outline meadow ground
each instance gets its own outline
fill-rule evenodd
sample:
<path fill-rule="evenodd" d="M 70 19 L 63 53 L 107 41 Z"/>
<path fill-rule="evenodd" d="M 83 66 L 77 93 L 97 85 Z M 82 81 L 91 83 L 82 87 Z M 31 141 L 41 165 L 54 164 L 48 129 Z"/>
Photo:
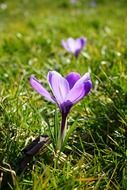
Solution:
<path fill-rule="evenodd" d="M 0 2 L 0 106 L 0 167 L 1 173 L 0 182 L 3 180 L 2 175 L 8 171 L 14 178 L 15 186 L 9 189 L 22 190 L 46 190 L 50 189 L 67 190 L 104 190 L 127 190 L 127 15 L 127 2 L 123 0 L 96 1 L 96 4 L 90 1 L 79 0 L 76 4 L 71 4 L 69 0 L 19 0 L 15 1 L 11 0 L 4 0 Z M 46 77 L 49 70 L 55 70 L 59 72 L 64 76 L 73 71 L 78 71 L 81 75 L 90 70 L 93 86 L 92 90 L 87 97 L 71 109 L 68 119 L 69 128 L 75 124 L 76 128 L 69 139 L 63 154 L 57 163 L 50 146 L 47 149 L 44 153 L 42 151 L 34 157 L 32 161 L 25 171 L 19 176 L 15 176 L 13 172 L 15 170 L 17 158 L 21 155 L 21 150 L 34 138 L 41 134 L 47 134 L 49 125 L 52 130 L 54 123 L 55 106 L 47 102 L 36 92 L 31 87 L 29 81 L 29 76 L 34 75 L 48 88 Z M 79 37 L 83 36 L 87 38 L 87 44 L 77 59 L 71 54 L 67 52 L 61 45 L 61 40 L 70 37 Z M 8 177 L 5 182 L 9 181 Z"/>

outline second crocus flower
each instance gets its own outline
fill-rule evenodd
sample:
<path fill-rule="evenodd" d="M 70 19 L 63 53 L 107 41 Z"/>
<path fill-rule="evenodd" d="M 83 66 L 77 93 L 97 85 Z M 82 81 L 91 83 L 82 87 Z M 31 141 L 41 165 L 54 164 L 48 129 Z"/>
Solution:
<path fill-rule="evenodd" d="M 74 39 L 70 37 L 70 39 L 69 37 L 66 41 L 64 40 L 61 41 L 62 46 L 69 52 L 75 55 L 75 57 L 78 57 L 79 54 L 86 44 L 86 38 L 82 37 L 75 39 Z"/>

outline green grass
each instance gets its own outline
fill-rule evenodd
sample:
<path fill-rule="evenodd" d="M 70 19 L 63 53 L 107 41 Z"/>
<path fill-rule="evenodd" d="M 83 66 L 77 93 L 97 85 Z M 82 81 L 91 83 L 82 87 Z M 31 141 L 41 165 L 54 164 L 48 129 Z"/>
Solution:
<path fill-rule="evenodd" d="M 70 126 L 77 122 L 77 128 L 71 136 L 69 140 L 66 148 L 58 163 L 51 149 L 47 149 L 45 153 L 40 152 L 33 160 L 22 175 L 16 177 L 16 186 L 11 189 L 20 190 L 46 190 L 50 189 L 67 190 L 92 190 L 112 190 L 127 189 L 127 24 L 126 11 L 127 13 L 126 1 L 103 1 L 97 1 L 97 5 L 95 8 L 90 6 L 90 1 L 79 1 L 76 5 L 71 5 L 68 0 L 22 0 L 15 1 L 10 0 L 1 2 L 6 4 L 3 10 L 0 1 L 0 107 L 0 165 L 7 169 L 14 166 L 17 158 L 21 154 L 21 150 L 34 138 L 41 134 L 47 134 L 48 124 L 53 127 L 55 106 L 47 102 L 30 87 L 29 78 L 33 73 L 48 88 L 46 78 L 48 70 L 56 70 L 63 75 L 67 75 L 70 71 L 76 71 L 82 74 L 90 70 L 93 84 L 93 88 L 90 94 L 73 108 L 68 119 L 68 125 Z M 79 57 L 78 61 L 61 47 L 61 40 L 66 39 L 71 36 L 74 37 L 86 36 L 87 40 L 87 45 Z"/>

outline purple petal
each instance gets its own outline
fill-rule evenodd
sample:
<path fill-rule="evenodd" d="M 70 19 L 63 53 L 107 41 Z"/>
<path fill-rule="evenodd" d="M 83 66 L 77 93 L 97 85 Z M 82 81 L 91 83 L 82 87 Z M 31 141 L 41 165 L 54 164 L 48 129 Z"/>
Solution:
<path fill-rule="evenodd" d="M 74 54 L 75 52 L 75 40 L 72 38 L 68 38 L 67 41 L 62 40 L 62 42 L 61 42 L 63 47 L 68 51 Z"/>
<path fill-rule="evenodd" d="M 88 72 L 84 74 L 75 84 L 73 88 L 77 88 L 79 86 L 83 84 L 84 86 L 84 96 L 87 95 L 92 87 L 92 81 L 91 83 L 90 73 Z"/>
<path fill-rule="evenodd" d="M 76 40 L 75 44 L 76 43 L 75 47 L 76 45 L 76 49 L 75 54 L 77 57 L 80 52 L 84 47 L 86 43 L 86 39 L 82 37 L 77 39 Z"/>
<path fill-rule="evenodd" d="M 68 47 L 70 51 L 70 52 L 75 53 L 76 49 L 76 48 L 75 44 L 76 46 L 75 41 L 73 38 L 68 38 L 67 43 Z"/>
<path fill-rule="evenodd" d="M 68 81 L 70 88 L 71 90 L 72 88 L 77 81 L 78 80 L 80 79 L 80 74 L 75 72 L 73 72 L 69 73 L 66 77 L 67 82 Z"/>
<path fill-rule="evenodd" d="M 81 84 L 90 80 L 91 82 L 90 73 L 88 72 L 86 73 L 74 84 L 77 85 Z"/>
<path fill-rule="evenodd" d="M 75 88 L 72 88 L 68 95 L 69 96 L 67 96 L 65 101 L 69 101 L 73 103 L 71 104 L 74 104 L 78 102 L 78 101 L 84 97 L 84 92 L 85 94 L 84 89 L 84 85 L 82 84 L 77 87 Z"/>
<path fill-rule="evenodd" d="M 54 99 L 52 98 L 54 97 L 51 97 L 50 93 L 45 89 L 35 77 L 31 76 L 30 79 L 30 83 L 33 88 L 40 94 L 44 97 L 45 97 L 45 99 L 52 102 L 52 103 L 56 103 Z"/>
<path fill-rule="evenodd" d="M 86 42 L 86 39 L 82 37 L 77 39 L 76 38 L 76 43 L 77 49 L 81 49 L 85 46 Z"/>
<path fill-rule="evenodd" d="M 64 100 L 67 95 L 69 91 L 70 90 L 68 81 L 64 78 L 58 73 L 55 71 L 49 71 L 48 74 L 47 78 L 50 86 L 54 95 L 56 99 L 58 104 L 61 105 L 64 101 Z"/>
<path fill-rule="evenodd" d="M 73 103 L 74 104 L 75 104 L 85 96 L 88 94 L 92 86 L 92 84 L 89 73 L 86 73 L 83 77 L 78 80 L 68 94 L 66 98 L 66 101 L 69 101 Z"/>
<path fill-rule="evenodd" d="M 68 43 L 66 41 L 62 40 L 61 43 L 64 48 L 68 51 L 70 52 L 70 50 L 68 46 Z"/>

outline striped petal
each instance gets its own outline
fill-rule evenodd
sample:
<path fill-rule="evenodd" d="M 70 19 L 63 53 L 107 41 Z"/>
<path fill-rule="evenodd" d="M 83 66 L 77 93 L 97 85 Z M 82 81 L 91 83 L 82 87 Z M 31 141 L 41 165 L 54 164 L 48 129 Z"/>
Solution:
<path fill-rule="evenodd" d="M 47 100 L 53 102 L 51 103 L 56 103 L 54 98 L 53 97 L 52 98 L 50 94 L 41 84 L 35 77 L 31 76 L 30 79 L 30 83 L 33 88 Z"/>
<path fill-rule="evenodd" d="M 68 81 L 64 78 L 58 73 L 55 71 L 49 71 L 48 74 L 47 78 L 51 89 L 52 89 L 53 94 L 55 97 L 58 104 L 61 105 L 64 101 L 70 89 Z"/>
<path fill-rule="evenodd" d="M 83 98 L 88 94 L 92 86 L 92 84 L 89 73 L 86 73 L 83 77 L 78 80 L 68 94 L 66 98 L 66 101 L 69 101 L 73 103 L 74 104 L 75 104 Z"/>
<path fill-rule="evenodd" d="M 70 88 L 71 90 L 72 88 L 75 84 L 80 78 L 80 74 L 75 72 L 73 72 L 69 73 L 66 77 L 67 82 L 68 81 Z"/>

